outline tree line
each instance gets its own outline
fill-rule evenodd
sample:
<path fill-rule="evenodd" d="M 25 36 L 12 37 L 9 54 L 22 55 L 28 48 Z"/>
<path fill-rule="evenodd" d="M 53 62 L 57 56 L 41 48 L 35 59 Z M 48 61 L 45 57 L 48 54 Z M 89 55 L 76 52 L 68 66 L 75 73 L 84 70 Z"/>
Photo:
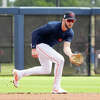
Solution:
<path fill-rule="evenodd" d="M 35 6 L 42 7 L 40 6 L 45 7 L 54 7 L 58 6 L 63 7 L 74 7 L 72 6 L 77 7 L 90 7 L 94 6 L 95 7 L 99 7 L 100 5 L 100 0 L 15 0 L 15 3 L 14 1 L 13 6 L 18 7 L 23 6 L 26 7 L 24 6 L 28 7 L 27 6 L 33 7 Z M 12 6 L 12 2 L 11 2 L 8 0 L 8 7 L 11 6 Z M 2 0 L 0 0 L 0 7 L 2 4 Z"/>
<path fill-rule="evenodd" d="M 47 7 L 45 6 L 53 7 L 57 6 L 57 3 L 59 3 L 59 6 L 64 7 L 71 7 L 75 6 L 80 7 L 87 7 L 96 6 L 100 6 L 100 0 L 16 0 L 14 4 L 16 6 L 42 6 Z"/>

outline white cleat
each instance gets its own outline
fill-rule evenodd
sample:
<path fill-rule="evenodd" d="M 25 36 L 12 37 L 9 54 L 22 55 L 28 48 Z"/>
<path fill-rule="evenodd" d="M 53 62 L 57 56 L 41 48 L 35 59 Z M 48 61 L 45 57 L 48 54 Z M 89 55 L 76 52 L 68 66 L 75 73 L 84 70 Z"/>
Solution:
<path fill-rule="evenodd" d="M 60 88 L 58 89 L 54 89 L 52 92 L 52 94 L 66 94 L 68 93 L 64 90 Z"/>
<path fill-rule="evenodd" d="M 18 72 L 15 68 L 13 71 L 13 75 L 14 79 L 13 78 L 13 83 L 16 88 L 18 88 L 18 80 L 19 80 L 18 76 Z"/>

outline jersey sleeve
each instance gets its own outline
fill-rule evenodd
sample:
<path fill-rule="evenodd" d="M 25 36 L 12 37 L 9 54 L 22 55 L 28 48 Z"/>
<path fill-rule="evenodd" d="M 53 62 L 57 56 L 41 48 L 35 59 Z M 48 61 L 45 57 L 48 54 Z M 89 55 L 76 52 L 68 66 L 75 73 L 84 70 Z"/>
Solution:
<path fill-rule="evenodd" d="M 74 34 L 73 30 L 72 32 L 71 30 L 66 37 L 65 41 L 71 42 L 73 38 Z"/>
<path fill-rule="evenodd" d="M 52 30 L 50 26 L 51 25 L 46 24 L 38 28 L 32 32 L 32 48 L 36 48 L 36 46 L 39 42 L 40 38 L 46 34 L 48 34 L 48 32 L 50 32 Z"/>
<path fill-rule="evenodd" d="M 39 36 L 37 30 L 36 30 L 32 32 L 32 48 L 36 48 L 37 40 L 38 42 Z M 38 36 L 37 37 L 37 35 L 38 35 Z"/>

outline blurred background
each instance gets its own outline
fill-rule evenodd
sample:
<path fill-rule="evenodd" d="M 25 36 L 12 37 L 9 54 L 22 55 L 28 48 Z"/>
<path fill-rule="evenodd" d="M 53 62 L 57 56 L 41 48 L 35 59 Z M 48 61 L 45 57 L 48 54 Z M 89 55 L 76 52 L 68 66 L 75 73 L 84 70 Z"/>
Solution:
<path fill-rule="evenodd" d="M 99 7 L 100 5 L 100 0 L 0 0 L 0 6 L 3 7 L 23 7 L 21 6 L 26 7 L 30 7 L 28 6 L 33 7 L 37 6 L 40 7 L 40 6 L 43 7 L 59 7 L 57 6 L 62 7 L 74 7 L 72 6 L 77 7 Z"/>
<path fill-rule="evenodd" d="M 90 74 L 90 70 L 91 62 L 93 63 L 92 71 L 92 75 L 100 75 L 100 44 L 99 46 L 100 40 L 100 27 L 99 29 L 100 23 L 100 14 L 96 15 L 93 15 L 93 18 L 88 14 L 85 15 L 85 11 L 82 16 L 82 11 L 81 14 L 76 15 L 77 20 L 73 28 L 75 32 L 75 34 L 71 47 L 73 52 L 78 53 L 76 52 L 81 52 L 84 56 L 84 63 L 79 67 L 73 66 L 75 65 L 70 64 L 68 57 L 65 56 L 62 49 L 63 43 L 59 44 L 54 47 L 58 52 L 64 56 L 65 60 L 65 64 L 64 68 L 63 75 L 88 75 Z M 12 75 L 12 70 L 15 66 L 14 57 L 14 17 L 12 14 L 0 14 L 0 75 Z M 3 8 L 20 8 L 20 7 L 28 9 L 27 8 L 42 7 L 53 7 L 64 8 L 69 7 L 68 9 L 75 7 L 75 9 L 79 8 L 80 9 L 89 9 L 95 8 L 99 8 L 100 4 L 100 0 L 0 0 L 0 7 Z M 24 69 L 29 68 L 39 64 L 39 63 L 38 59 L 36 59 L 32 58 L 31 53 L 31 32 L 36 28 L 44 24 L 48 23 L 48 21 L 59 21 L 61 20 L 63 16 L 59 14 L 50 14 L 46 13 L 48 14 L 39 14 L 41 15 L 33 14 L 35 15 L 29 14 L 25 14 L 24 17 Z M 89 55 L 91 51 L 90 46 L 92 45 L 93 47 L 93 53 L 95 53 L 95 57 L 90 62 L 90 55 Z M 93 20 L 94 18 L 95 22 L 91 21 L 91 19 Z M 93 35 L 93 36 L 90 35 L 90 33 Z M 53 72 L 52 70 L 52 74 L 53 76 Z M 92 40 L 89 39 L 91 38 Z"/>

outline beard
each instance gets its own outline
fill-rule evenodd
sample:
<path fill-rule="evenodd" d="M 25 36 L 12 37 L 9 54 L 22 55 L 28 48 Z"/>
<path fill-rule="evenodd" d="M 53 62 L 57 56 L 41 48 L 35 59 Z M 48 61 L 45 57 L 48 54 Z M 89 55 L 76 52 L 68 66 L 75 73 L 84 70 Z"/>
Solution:
<path fill-rule="evenodd" d="M 72 28 L 72 25 L 69 24 L 68 26 L 65 22 L 65 27 L 68 29 Z"/>
<path fill-rule="evenodd" d="M 70 28 L 68 26 L 65 22 L 65 26 L 68 30 Z"/>

